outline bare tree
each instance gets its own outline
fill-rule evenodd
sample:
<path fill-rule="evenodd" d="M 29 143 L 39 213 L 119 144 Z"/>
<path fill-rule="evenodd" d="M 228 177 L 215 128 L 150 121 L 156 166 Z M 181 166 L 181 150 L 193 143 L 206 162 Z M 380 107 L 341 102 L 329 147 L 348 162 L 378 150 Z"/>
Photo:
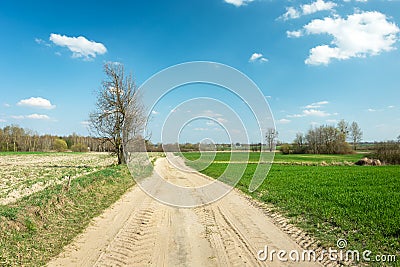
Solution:
<path fill-rule="evenodd" d="M 266 137 L 267 144 L 271 153 L 273 149 L 274 149 L 276 141 L 277 135 L 278 137 L 278 132 L 273 128 L 268 128 L 266 134 L 265 139 Z"/>
<path fill-rule="evenodd" d="M 303 133 L 299 133 L 301 132 L 297 133 L 296 132 L 296 137 L 294 141 L 293 142 L 294 149 L 294 153 L 305 153 L 306 145 L 306 138 Z"/>
<path fill-rule="evenodd" d="M 123 147 L 124 147 L 124 142 L 128 142 L 128 136 L 133 137 L 140 133 L 140 129 L 144 126 L 145 118 L 143 110 L 138 93 L 137 87 L 131 75 L 125 76 L 124 66 L 119 63 L 109 63 L 104 64 L 104 71 L 107 78 L 103 81 L 97 97 L 96 110 L 90 114 L 90 129 L 98 136 L 103 138 L 104 142 L 109 142 L 113 145 L 114 151 L 118 157 L 118 164 L 126 163 Z"/>
<path fill-rule="evenodd" d="M 348 137 L 350 131 L 349 128 L 349 123 L 342 119 L 342 120 L 339 121 L 337 125 L 337 129 L 341 132 L 345 141 Z"/>
<path fill-rule="evenodd" d="M 350 135 L 353 145 L 353 149 L 356 150 L 356 146 L 362 139 L 363 132 L 361 130 L 357 123 L 358 122 L 352 122 L 351 126 L 350 127 Z"/>

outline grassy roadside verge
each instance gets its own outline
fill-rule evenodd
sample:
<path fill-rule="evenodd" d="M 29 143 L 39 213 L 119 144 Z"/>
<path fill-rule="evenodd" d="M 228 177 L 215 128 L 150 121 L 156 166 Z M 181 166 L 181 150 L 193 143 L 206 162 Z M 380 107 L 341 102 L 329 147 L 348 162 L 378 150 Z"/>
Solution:
<path fill-rule="evenodd" d="M 250 193 L 247 187 L 258 164 L 247 164 L 245 172 L 236 187 L 252 197 L 265 203 L 271 204 L 281 213 L 292 221 L 296 225 L 315 236 L 326 247 L 336 248 L 336 241 L 342 238 L 347 240 L 349 250 L 357 249 L 361 253 L 366 250 L 372 251 L 371 258 L 379 254 L 397 255 L 397 261 L 393 263 L 385 262 L 384 266 L 400 266 L 400 166 L 312 166 L 290 165 L 274 163 L 267 178 L 257 191 Z M 201 172 L 209 176 L 216 178 L 221 175 L 230 162 L 213 163 Z M 315 162 L 326 160 L 326 156 L 315 156 Z M 294 160 L 290 155 L 286 158 L 282 157 L 285 163 Z M 374 266 L 382 266 L 381 263 L 374 262 L 367 265 Z M 187 163 L 196 169 L 196 163 Z M 339 157 L 334 161 L 340 161 Z M 247 163 L 235 163 L 238 165 Z"/>
<path fill-rule="evenodd" d="M 0 206 L 0 266 L 37 266 L 46 264 L 49 259 L 57 255 L 66 244 L 70 243 L 72 239 L 86 228 L 92 218 L 96 217 L 105 209 L 115 202 L 125 192 L 135 184 L 126 166 L 113 166 L 94 173 L 77 178 L 72 181 L 68 191 L 65 185 L 50 186 L 44 190 L 24 198 L 10 205 Z"/>

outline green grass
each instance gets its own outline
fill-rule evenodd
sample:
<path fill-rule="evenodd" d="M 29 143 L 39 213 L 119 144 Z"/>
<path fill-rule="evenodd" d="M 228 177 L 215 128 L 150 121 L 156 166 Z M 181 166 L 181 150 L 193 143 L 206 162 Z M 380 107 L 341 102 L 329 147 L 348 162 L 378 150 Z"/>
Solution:
<path fill-rule="evenodd" d="M 42 191 L 21 199 L 16 203 L 0 206 L 0 266 L 40 266 L 45 264 L 53 257 L 59 254 L 64 246 L 87 227 L 91 219 L 97 216 L 114 202 L 134 184 L 133 180 L 126 166 L 113 166 L 72 180 L 69 190 L 63 185 L 51 186 Z"/>
<path fill-rule="evenodd" d="M 397 254 L 397 258 L 400 259 L 400 166 L 306 166 L 279 164 L 279 162 L 294 162 L 299 161 L 322 162 L 355 161 L 363 155 L 277 155 L 276 160 L 271 169 L 268 176 L 258 190 L 249 194 L 248 187 L 257 164 L 248 164 L 245 172 L 236 187 L 244 192 L 263 202 L 271 204 L 296 224 L 319 239 L 325 246 L 335 248 L 338 238 L 345 238 L 349 243 L 348 249 L 370 250 L 375 254 L 380 253 Z M 220 176 L 228 165 L 228 161 L 220 162 L 227 158 L 223 153 L 218 153 L 216 159 L 218 163 L 214 163 L 201 172 L 207 175 L 216 178 Z M 195 168 L 200 165 L 189 161 L 188 164 Z M 196 158 L 193 154 L 184 154 L 188 158 Z M 251 154 L 252 159 L 258 156 Z"/>
<path fill-rule="evenodd" d="M 324 162 L 328 163 L 347 162 L 356 162 L 366 155 L 360 154 L 336 155 L 325 155 L 303 154 L 294 154 L 284 155 L 280 153 L 275 153 L 274 159 L 274 163 L 319 163 Z M 249 162 L 255 163 L 260 160 L 260 152 L 232 152 L 234 153 L 226 152 L 218 152 L 215 156 L 214 161 L 219 162 L 229 162 L 233 156 L 236 162 L 237 160 L 245 162 L 247 157 Z M 196 152 L 190 152 L 186 153 L 181 153 L 181 155 L 189 161 L 194 161 L 200 159 L 200 153 Z M 261 161 L 270 159 L 272 156 L 268 151 L 263 159 L 261 157 Z M 212 153 L 208 153 L 204 153 L 206 159 L 211 157 Z M 207 156 L 208 154 L 211 155 L 208 158 Z"/>

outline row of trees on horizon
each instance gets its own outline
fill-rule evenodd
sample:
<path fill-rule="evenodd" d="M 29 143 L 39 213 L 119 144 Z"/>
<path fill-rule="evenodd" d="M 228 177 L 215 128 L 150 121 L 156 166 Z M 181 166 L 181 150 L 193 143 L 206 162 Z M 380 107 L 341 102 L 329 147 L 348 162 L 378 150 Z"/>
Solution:
<path fill-rule="evenodd" d="M 36 132 L 29 129 L 25 129 L 17 125 L 10 125 L 0 129 L 0 151 L 5 152 L 25 152 L 48 151 L 61 151 L 70 150 L 78 152 L 94 151 L 99 152 L 113 152 L 113 147 L 101 138 L 86 136 L 81 136 L 74 133 L 68 136 L 64 136 L 62 137 L 48 134 L 40 135 Z"/>

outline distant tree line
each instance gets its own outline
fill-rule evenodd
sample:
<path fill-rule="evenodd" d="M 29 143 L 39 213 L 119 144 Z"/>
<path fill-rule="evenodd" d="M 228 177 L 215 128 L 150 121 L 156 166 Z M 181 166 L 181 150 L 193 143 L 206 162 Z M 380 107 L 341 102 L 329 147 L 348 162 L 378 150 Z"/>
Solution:
<path fill-rule="evenodd" d="M 56 136 L 47 134 L 43 135 L 40 135 L 36 132 L 29 129 L 24 129 L 17 125 L 10 125 L 0 129 L 0 151 L 3 152 L 9 151 L 16 152 L 55 151 L 62 151 L 69 150 L 79 152 L 91 151 L 104 152 L 109 152 L 114 149 L 102 139 L 88 136 L 81 136 L 74 133 L 74 134 L 67 136 Z"/>
<path fill-rule="evenodd" d="M 314 128 L 309 129 L 306 134 L 301 133 L 297 133 L 295 139 L 292 144 L 282 144 L 281 149 L 282 153 L 287 154 L 291 153 L 298 154 L 306 153 L 317 154 L 346 154 L 350 153 L 354 150 L 356 150 L 357 145 L 362 139 L 362 132 L 356 121 L 350 124 L 342 119 L 336 126 L 328 125 L 324 125 Z M 351 141 L 353 147 L 346 141 Z"/>
<path fill-rule="evenodd" d="M 372 157 L 379 159 L 384 163 L 387 164 L 400 164 L 400 134 L 397 138 L 397 141 L 392 140 L 392 141 L 381 142 L 381 143 L 375 145 L 375 151 L 372 155 Z"/>

